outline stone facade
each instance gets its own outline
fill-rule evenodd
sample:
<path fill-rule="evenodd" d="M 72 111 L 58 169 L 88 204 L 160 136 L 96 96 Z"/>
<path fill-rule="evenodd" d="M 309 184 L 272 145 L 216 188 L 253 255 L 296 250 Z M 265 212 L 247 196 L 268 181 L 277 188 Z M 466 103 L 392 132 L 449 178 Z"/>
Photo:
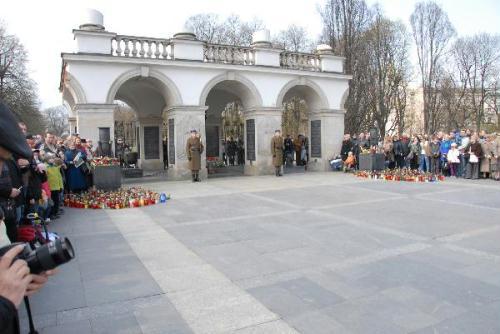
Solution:
<path fill-rule="evenodd" d="M 235 47 L 211 45 L 196 39 L 190 31 L 175 34 L 173 39 L 161 39 L 118 35 L 105 30 L 101 15 L 94 14 L 74 32 L 77 48 L 73 53 L 62 53 L 61 91 L 66 104 L 70 107 L 72 124 L 82 136 L 98 142 L 99 138 L 99 128 L 109 128 L 113 142 L 115 101 L 123 101 L 136 112 L 139 138 L 139 166 L 144 169 L 161 169 L 163 165 L 163 149 L 161 143 L 162 123 L 172 120 L 174 136 L 168 139 L 175 149 L 175 160 L 170 165 L 169 173 L 171 177 L 181 179 L 189 176 L 184 148 L 190 129 L 197 128 L 205 144 L 205 130 L 206 110 L 212 106 L 235 101 L 226 101 L 229 95 L 240 102 L 245 119 L 253 119 L 255 126 L 255 160 L 246 160 L 245 173 L 251 175 L 272 173 L 270 149 L 270 140 L 275 129 L 281 128 L 282 105 L 291 93 L 299 95 L 306 100 L 309 107 L 311 120 L 321 120 L 321 156 L 312 160 L 313 170 L 324 170 L 328 168 L 327 160 L 339 152 L 343 129 L 343 106 L 347 93 L 350 76 L 343 74 L 343 58 L 334 56 L 328 46 L 321 46 L 315 54 L 296 54 L 275 49 L 263 39 L 269 38 L 268 32 L 260 32 L 255 35 L 255 44 L 250 47 Z M 153 126 L 159 126 L 159 157 L 147 153 L 144 145 L 145 127 L 150 142 L 154 131 Z M 204 153 L 202 164 L 206 161 Z"/>

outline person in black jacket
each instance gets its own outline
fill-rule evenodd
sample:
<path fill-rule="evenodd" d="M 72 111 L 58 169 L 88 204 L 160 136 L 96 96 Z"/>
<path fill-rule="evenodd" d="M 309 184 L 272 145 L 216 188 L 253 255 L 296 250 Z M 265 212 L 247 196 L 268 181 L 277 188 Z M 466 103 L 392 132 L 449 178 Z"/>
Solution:
<path fill-rule="evenodd" d="M 14 260 L 17 255 L 23 250 L 24 244 L 11 249 L 0 257 L 0 333 L 5 334 L 15 334 L 20 333 L 17 309 L 25 295 L 31 295 L 36 292 L 46 283 L 48 276 L 53 275 L 56 271 L 50 271 L 37 275 L 32 275 L 26 261 L 18 259 Z M 0 201 L 9 202 L 20 194 L 20 190 L 16 188 L 12 188 L 12 182 L 6 162 L 7 160 L 12 159 L 13 154 L 22 158 L 30 159 L 32 155 L 31 150 L 26 141 L 13 115 L 4 104 L 0 100 Z M 4 209 L 0 208 L 0 225 L 3 221 L 4 217 Z M 12 216 L 12 209 L 10 213 Z"/>
<path fill-rule="evenodd" d="M 393 139 L 393 151 L 397 169 L 398 168 L 402 168 L 404 167 L 405 153 L 404 147 L 401 141 L 397 135 L 395 135 Z"/>

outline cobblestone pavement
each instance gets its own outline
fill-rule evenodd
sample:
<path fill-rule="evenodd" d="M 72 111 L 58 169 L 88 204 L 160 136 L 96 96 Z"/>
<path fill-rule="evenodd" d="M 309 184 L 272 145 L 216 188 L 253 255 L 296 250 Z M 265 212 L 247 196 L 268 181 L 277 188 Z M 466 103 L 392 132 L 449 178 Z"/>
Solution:
<path fill-rule="evenodd" d="M 159 182 L 145 184 L 149 188 L 172 194 L 173 199 L 164 205 L 124 210 L 85 210 L 67 209 L 64 217 L 51 225 L 52 229 L 70 238 L 75 246 L 78 259 L 63 266 L 43 291 L 31 299 L 36 324 L 41 333 L 280 333 L 500 333 L 500 184 L 492 181 L 448 180 L 442 183 L 399 183 L 357 179 L 353 176 L 334 173 L 309 173 L 274 177 L 243 177 L 216 179 L 194 184 L 189 182 Z M 22 323 L 26 327 L 25 311 L 21 309 Z"/>

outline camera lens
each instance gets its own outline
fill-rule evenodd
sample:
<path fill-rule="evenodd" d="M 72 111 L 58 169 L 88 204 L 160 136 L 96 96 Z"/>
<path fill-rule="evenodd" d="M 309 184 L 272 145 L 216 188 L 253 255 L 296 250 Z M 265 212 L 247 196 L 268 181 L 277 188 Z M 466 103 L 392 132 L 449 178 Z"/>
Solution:
<path fill-rule="evenodd" d="M 58 239 L 33 250 L 30 254 L 26 256 L 26 260 L 30 269 L 31 273 L 37 274 L 41 272 L 55 268 L 60 265 L 68 262 L 75 257 L 74 250 L 70 241 L 66 238 L 62 239 Z"/>

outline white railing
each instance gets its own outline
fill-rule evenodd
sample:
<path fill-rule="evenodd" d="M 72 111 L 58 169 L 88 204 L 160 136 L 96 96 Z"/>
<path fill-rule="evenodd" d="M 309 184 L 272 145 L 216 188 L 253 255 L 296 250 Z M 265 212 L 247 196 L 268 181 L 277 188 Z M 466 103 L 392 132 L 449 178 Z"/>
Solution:
<path fill-rule="evenodd" d="M 204 61 L 214 63 L 234 64 L 241 65 L 254 65 L 254 56 L 253 51 L 251 47 L 237 46 L 226 45 L 218 44 L 210 44 L 208 43 L 204 45 Z"/>
<path fill-rule="evenodd" d="M 165 59 L 173 59 L 173 45 L 169 39 L 163 39 L 144 37 L 117 35 L 112 41 L 112 47 L 111 54 L 114 56 L 133 57 L 142 58 Z"/>
<path fill-rule="evenodd" d="M 111 54 L 114 56 L 174 60 L 174 45 L 170 39 L 163 39 L 122 35 L 118 35 L 112 39 L 112 47 Z M 252 47 L 244 46 L 233 46 L 229 45 L 205 43 L 203 49 L 203 61 L 209 63 L 217 63 L 241 65 L 255 65 L 255 54 Z M 321 71 L 321 61 L 319 55 L 305 53 L 284 51 L 280 53 L 280 67 L 289 69 L 313 71 Z"/>
<path fill-rule="evenodd" d="M 319 55 L 313 54 L 294 52 L 285 51 L 280 54 L 280 66 L 284 68 L 313 71 L 321 71 L 321 61 Z"/>

